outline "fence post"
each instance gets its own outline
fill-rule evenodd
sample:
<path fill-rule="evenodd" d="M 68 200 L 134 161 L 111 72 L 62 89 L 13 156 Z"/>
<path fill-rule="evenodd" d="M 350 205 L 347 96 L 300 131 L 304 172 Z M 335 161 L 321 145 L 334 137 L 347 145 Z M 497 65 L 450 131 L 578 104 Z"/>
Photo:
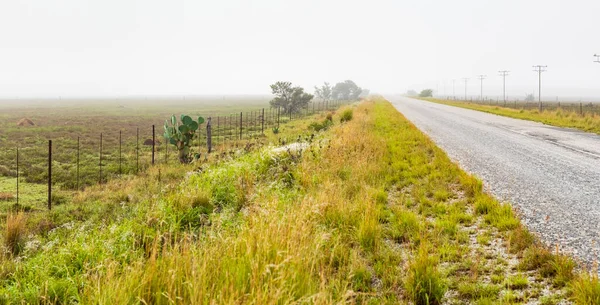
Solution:
<path fill-rule="evenodd" d="M 584 115 L 583 114 L 582 101 L 581 103 L 580 101 L 580 115 Z"/>
<path fill-rule="evenodd" d="M 211 121 L 211 117 L 209 117 L 207 121 L 207 145 L 208 153 L 211 153 L 212 149 L 212 140 Z"/>
<path fill-rule="evenodd" d="M 202 144 L 200 143 L 202 136 L 202 126 L 200 125 L 198 125 L 198 153 L 200 153 L 200 149 L 202 146 Z"/>
<path fill-rule="evenodd" d="M 243 112 L 240 112 L 240 134 L 239 139 L 241 140 L 243 137 Z"/>
<path fill-rule="evenodd" d="M 80 138 L 78 135 L 77 142 L 77 150 L 76 175 L 76 187 L 79 192 L 79 183 L 80 171 L 79 167 L 80 159 Z"/>
<path fill-rule="evenodd" d="M 19 149 L 17 146 L 16 153 L 16 200 L 17 206 L 19 203 Z"/>
<path fill-rule="evenodd" d="M 261 121 L 262 125 L 261 129 L 263 136 L 264 134 L 264 121 L 265 123 L 264 117 L 265 111 L 264 113 L 264 108 L 262 108 L 262 114 L 261 119 L 262 123 Z"/>
<path fill-rule="evenodd" d="M 101 132 L 100 137 L 100 146 L 99 163 L 99 182 L 101 185 L 102 181 L 102 150 L 103 146 L 102 145 L 103 135 Z"/>
<path fill-rule="evenodd" d="M 122 130 L 120 130 L 119 133 L 119 175 L 123 174 L 122 173 Z"/>
<path fill-rule="evenodd" d="M 136 173 L 139 173 L 139 127 L 137 127 L 136 130 Z"/>
<path fill-rule="evenodd" d="M 150 164 L 154 165 L 155 163 L 155 125 L 152 125 L 152 163 Z"/>
<path fill-rule="evenodd" d="M 52 153 L 52 140 L 49 140 L 48 145 L 48 209 L 51 210 L 52 204 Z"/>

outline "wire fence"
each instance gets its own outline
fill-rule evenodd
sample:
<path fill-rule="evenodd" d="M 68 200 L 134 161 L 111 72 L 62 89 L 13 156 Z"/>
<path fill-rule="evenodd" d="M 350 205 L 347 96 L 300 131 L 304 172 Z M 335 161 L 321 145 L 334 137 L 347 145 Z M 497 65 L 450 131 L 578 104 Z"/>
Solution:
<path fill-rule="evenodd" d="M 471 99 L 467 100 L 450 97 L 446 97 L 446 100 L 484 105 L 488 105 L 509 108 L 513 109 L 532 110 L 545 111 L 562 110 L 566 112 L 573 112 L 581 115 L 590 114 L 595 114 L 600 115 L 600 103 L 582 102 L 571 102 L 549 101 L 530 101 L 508 100 L 505 101 L 500 99 Z"/>
<path fill-rule="evenodd" d="M 16 178 L 15 201 L 19 205 L 20 195 L 20 182 L 48 185 L 48 209 L 52 204 L 52 188 L 68 190 L 81 190 L 88 186 L 106 182 L 119 176 L 137 174 L 158 163 L 179 162 L 176 149 L 163 135 L 163 126 L 151 125 L 143 128 L 139 127 L 121 130 L 99 132 L 98 137 L 84 137 L 76 135 L 58 140 L 49 139 L 46 145 L 30 145 L 14 149 L 14 158 L 12 164 L 0 164 L 3 169 L 0 176 Z M 322 112 L 335 110 L 349 102 L 334 99 L 333 101 L 314 102 L 301 109 L 286 112 L 280 107 L 263 108 L 259 110 L 234 113 L 209 117 L 200 125 L 191 147 L 205 159 L 209 153 L 221 150 L 241 141 L 259 138 L 267 131 L 279 128 L 280 124 Z"/>

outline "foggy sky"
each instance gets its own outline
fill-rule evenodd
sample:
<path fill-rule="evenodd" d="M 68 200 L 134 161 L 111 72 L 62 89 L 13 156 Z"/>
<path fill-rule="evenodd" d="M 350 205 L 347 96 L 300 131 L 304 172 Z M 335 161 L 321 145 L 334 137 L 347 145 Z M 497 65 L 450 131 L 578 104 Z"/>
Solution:
<path fill-rule="evenodd" d="M 439 93 L 452 94 L 452 79 L 456 79 L 456 94 L 464 94 L 462 77 L 469 77 L 469 95 L 479 95 L 478 74 L 485 74 L 484 95 L 501 96 L 501 81 L 497 70 L 511 70 L 507 85 L 508 94 L 520 96 L 537 91 L 537 74 L 532 71 L 531 65 L 548 65 L 548 72 L 543 74 L 543 96 L 600 97 L 600 64 L 593 62 L 593 53 L 600 53 L 600 18 L 600 1 L 514 0 L 493 1 L 471 0 L 445 1 L 323 0 L 281 1 L 270 0 L 168 1 L 140 0 L 26 0 L 22 1 L 0 0 L 0 97 L 115 96 L 144 95 L 269 94 L 269 84 L 279 80 L 287 80 L 310 89 L 324 81 L 333 82 L 352 79 L 361 86 L 380 93 L 402 93 L 408 89 L 439 88 Z"/>

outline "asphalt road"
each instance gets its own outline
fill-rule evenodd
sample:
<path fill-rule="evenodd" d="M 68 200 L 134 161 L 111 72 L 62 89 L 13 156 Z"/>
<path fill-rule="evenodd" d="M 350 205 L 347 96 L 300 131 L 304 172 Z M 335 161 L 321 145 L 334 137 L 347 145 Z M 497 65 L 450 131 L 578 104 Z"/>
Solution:
<path fill-rule="evenodd" d="M 598 261 L 600 250 L 600 136 L 571 129 L 559 128 L 528 121 L 514 119 L 481 112 L 401 97 L 386 97 L 398 110 L 424 132 L 456 162 L 464 169 L 482 179 L 486 188 L 500 200 L 509 202 L 517 209 L 528 228 L 539 235 L 547 243 L 559 247 L 587 264 Z"/>

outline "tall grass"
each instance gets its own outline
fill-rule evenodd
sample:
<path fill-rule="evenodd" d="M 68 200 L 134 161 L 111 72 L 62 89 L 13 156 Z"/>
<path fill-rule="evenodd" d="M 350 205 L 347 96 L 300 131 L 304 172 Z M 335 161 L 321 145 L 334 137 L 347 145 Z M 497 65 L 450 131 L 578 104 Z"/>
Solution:
<path fill-rule="evenodd" d="M 570 288 L 572 292 L 572 297 L 573 301 L 577 304 L 581 304 L 596 305 L 600 304 L 600 281 L 596 272 L 589 275 L 584 274 L 578 277 L 570 284 Z"/>
<path fill-rule="evenodd" d="M 412 301 L 417 305 L 434 305 L 441 304 L 446 288 L 444 282 L 440 273 L 437 269 L 437 262 L 432 258 L 428 252 L 428 246 L 422 243 L 417 255 L 408 267 L 408 274 L 405 283 L 405 287 Z"/>
<path fill-rule="evenodd" d="M 458 226 L 472 224 L 477 217 L 484 226 L 498 228 L 500 238 L 529 236 L 507 205 L 502 205 L 483 192 L 481 182 L 463 172 L 423 134 L 384 101 L 367 101 L 354 108 L 352 120 L 340 123 L 341 112 L 332 114 L 330 129 L 317 134 L 306 151 L 274 153 L 271 147 L 239 152 L 235 155 L 199 165 L 159 165 L 140 176 L 115 180 L 79 192 L 72 201 L 58 206 L 50 212 L 31 213 L 27 222 L 33 233 L 21 260 L 13 260 L 18 272 L 0 272 L 0 295 L 6 303 L 34 303 L 47 299 L 48 303 L 143 304 L 286 304 L 293 303 L 332 304 L 347 303 L 396 304 L 409 300 L 416 304 L 441 304 L 446 289 L 455 289 L 456 282 L 467 277 L 469 281 L 458 287 L 466 303 L 483 296 L 497 302 L 499 285 L 471 286 L 485 267 L 467 258 L 471 250 Z M 268 134 L 271 144 L 284 139 L 300 140 L 311 134 L 310 123 L 327 120 L 326 113 L 281 125 L 280 135 Z M 554 259 L 552 254 L 527 269 L 541 270 L 552 261 L 550 277 L 568 273 L 570 264 Z M 515 246 L 513 250 L 523 256 L 535 243 L 528 239 Z M 464 271 L 464 277 L 447 271 L 447 266 Z M 564 280 L 569 288 L 572 278 Z M 40 246 L 28 247 L 38 241 Z"/>
<path fill-rule="evenodd" d="M 24 212 L 19 212 L 17 213 L 11 213 L 7 215 L 5 228 L 4 235 L 4 243 L 6 247 L 12 255 L 18 255 L 21 251 L 23 247 L 24 240 L 26 227 L 26 218 Z"/>

